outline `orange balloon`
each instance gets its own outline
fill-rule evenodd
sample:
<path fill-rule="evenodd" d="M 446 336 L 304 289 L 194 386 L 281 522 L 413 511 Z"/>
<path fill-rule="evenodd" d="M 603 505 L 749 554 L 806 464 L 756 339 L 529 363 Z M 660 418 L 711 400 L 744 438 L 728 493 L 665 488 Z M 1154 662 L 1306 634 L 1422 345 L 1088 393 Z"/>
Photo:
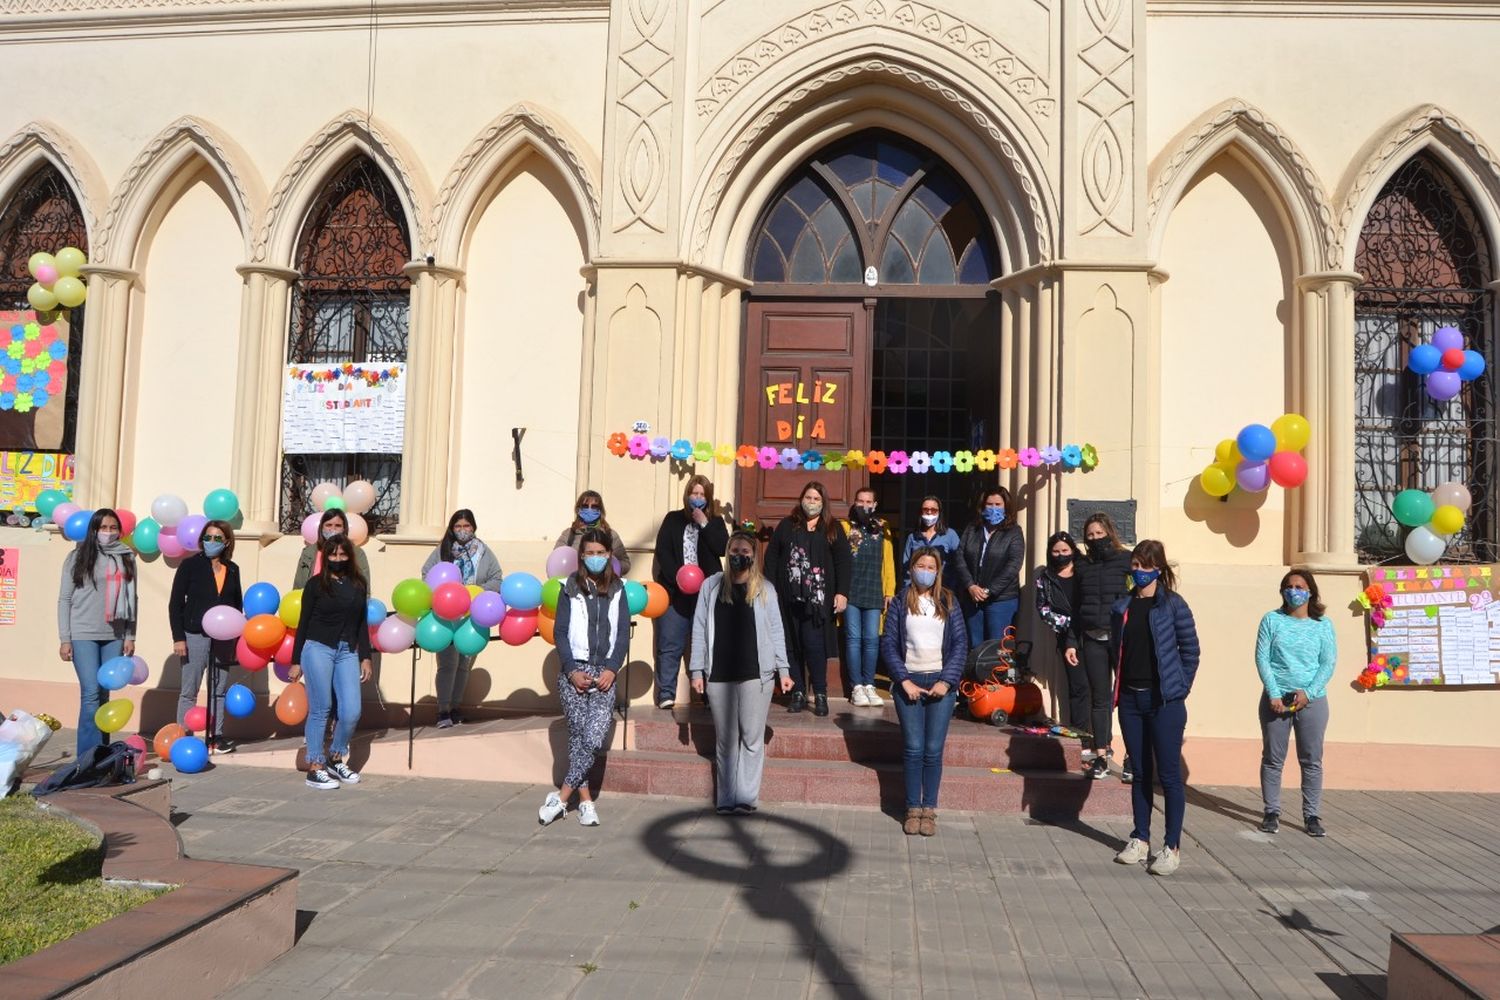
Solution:
<path fill-rule="evenodd" d="M 170 760 L 170 747 L 174 741 L 187 735 L 183 727 L 174 722 L 166 725 L 159 729 L 153 740 L 153 748 L 157 756 L 163 760 Z"/>
<path fill-rule="evenodd" d="M 544 602 L 537 610 L 538 610 L 540 617 L 550 620 L 555 620 L 556 610 L 553 608 L 549 609 Z"/>
<path fill-rule="evenodd" d="M 247 621 L 243 634 L 246 644 L 253 650 L 261 653 L 266 656 L 274 656 L 287 632 L 286 624 L 276 615 L 270 614 L 261 614 L 253 617 Z"/>
<path fill-rule="evenodd" d="M 538 629 L 541 637 L 549 644 L 556 646 L 555 625 L 555 618 L 546 615 L 542 615 L 537 618 Z"/>
<path fill-rule="evenodd" d="M 278 719 L 283 725 L 294 726 L 303 723 L 308 715 L 308 705 L 306 689 L 300 681 L 288 686 L 277 699 L 275 705 L 275 712 Z"/>
<path fill-rule="evenodd" d="M 643 613 L 644 617 L 651 619 L 657 618 L 665 612 L 669 605 L 669 595 L 665 588 L 654 580 L 645 584 L 648 597 L 647 603 Z"/>

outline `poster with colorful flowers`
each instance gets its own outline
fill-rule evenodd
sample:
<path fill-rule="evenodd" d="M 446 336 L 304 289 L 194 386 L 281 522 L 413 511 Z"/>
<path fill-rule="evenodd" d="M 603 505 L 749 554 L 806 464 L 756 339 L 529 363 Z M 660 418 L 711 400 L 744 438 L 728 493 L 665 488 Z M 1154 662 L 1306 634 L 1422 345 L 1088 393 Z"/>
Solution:
<path fill-rule="evenodd" d="M 32 310 L 0 311 L 0 451 L 61 451 L 63 442 L 68 385 L 69 331 L 66 312 L 39 314 Z"/>
<path fill-rule="evenodd" d="M 315 365 L 291 365 L 286 368 L 282 413 L 283 451 L 288 454 L 399 453 L 403 450 L 406 383 L 404 363 L 340 363 Z"/>

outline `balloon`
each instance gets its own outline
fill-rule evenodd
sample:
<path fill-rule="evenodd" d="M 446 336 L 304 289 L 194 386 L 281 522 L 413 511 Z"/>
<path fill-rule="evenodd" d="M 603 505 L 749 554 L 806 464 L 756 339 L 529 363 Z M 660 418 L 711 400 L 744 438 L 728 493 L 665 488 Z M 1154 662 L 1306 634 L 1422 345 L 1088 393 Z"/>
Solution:
<path fill-rule="evenodd" d="M 559 577 L 555 577 L 544 583 L 542 591 L 542 609 L 555 613 L 558 601 L 560 597 L 564 581 Z"/>
<path fill-rule="evenodd" d="M 325 512 L 331 510 L 346 511 L 346 503 L 342 497 L 338 496 L 332 496 L 325 499 L 323 503 L 323 509 Z"/>
<path fill-rule="evenodd" d="M 641 583 L 629 579 L 624 585 L 626 601 L 629 612 L 632 616 L 638 615 L 645 610 L 649 599 L 646 589 Z"/>
<path fill-rule="evenodd" d="M 1241 462 L 1236 471 L 1236 482 L 1240 489 L 1253 493 L 1260 492 L 1268 488 L 1270 481 L 1268 462 L 1262 461 L 1253 463 L 1247 460 Z"/>
<path fill-rule="evenodd" d="M 245 632 L 246 618 L 242 612 L 228 605 L 218 605 L 210 608 L 205 612 L 202 621 L 202 632 L 211 638 L 222 641 L 236 640 Z"/>
<path fill-rule="evenodd" d="M 154 499 L 151 506 L 152 516 L 163 528 L 174 528 L 188 515 L 188 507 L 182 499 L 174 495 L 162 495 Z"/>
<path fill-rule="evenodd" d="M 483 588 L 475 584 L 466 584 L 465 589 L 469 594 L 471 600 L 484 592 Z"/>
<path fill-rule="evenodd" d="M 399 582 L 393 591 L 392 602 L 397 612 L 417 620 L 432 609 L 432 591 L 421 579 L 412 578 Z"/>
<path fill-rule="evenodd" d="M 161 529 L 159 523 L 152 518 L 148 517 L 139 521 L 132 533 L 132 541 L 136 551 L 144 555 L 151 555 L 160 551 L 159 544 Z"/>
<path fill-rule="evenodd" d="M 1401 524 L 1414 528 L 1424 525 L 1431 520 L 1435 507 L 1432 497 L 1425 492 L 1415 489 L 1407 489 L 1398 493 L 1392 503 L 1393 514 Z"/>
<path fill-rule="evenodd" d="M 1235 479 L 1233 469 L 1217 463 L 1206 467 L 1200 475 L 1200 484 L 1205 493 L 1213 497 L 1220 497 L 1227 496 L 1235 487 Z"/>
<path fill-rule="evenodd" d="M 28 259 L 28 273 L 34 278 L 38 278 L 38 271 L 44 267 L 56 268 L 57 262 L 52 254 L 45 252 L 39 252 L 31 255 Z"/>
<path fill-rule="evenodd" d="M 1298 451 L 1281 451 L 1272 456 L 1267 464 L 1271 480 L 1284 488 L 1296 488 L 1305 481 L 1307 474 L 1307 464 L 1305 459 Z"/>
<path fill-rule="evenodd" d="M 193 736 L 185 736 L 172 743 L 170 751 L 170 760 L 178 772 L 185 774 L 198 773 L 206 769 L 208 762 L 208 750 L 203 740 Z"/>
<path fill-rule="evenodd" d="M 350 514 L 364 514 L 373 506 L 376 500 L 376 489 L 370 482 L 362 480 L 356 480 L 345 486 L 342 492 L 346 505 L 346 511 Z"/>
<path fill-rule="evenodd" d="M 97 671 L 96 677 L 99 688 L 113 692 L 127 686 L 134 671 L 134 663 L 130 657 L 118 656 L 110 659 L 101 664 Z"/>
<path fill-rule="evenodd" d="M 278 680 L 285 684 L 289 684 L 293 683 L 292 679 L 290 675 L 289 665 L 275 664 L 272 667 L 273 673 Z"/>
<path fill-rule="evenodd" d="M 286 726 L 295 726 L 305 721 L 308 711 L 307 691 L 301 682 L 294 682 L 285 688 L 275 702 L 275 713 L 279 721 Z"/>
<path fill-rule="evenodd" d="M 54 256 L 54 261 L 58 274 L 64 277 L 79 277 L 82 267 L 87 264 L 87 258 L 83 251 L 75 247 L 63 247 Z"/>
<path fill-rule="evenodd" d="M 284 623 L 273 614 L 263 613 L 248 618 L 244 631 L 244 637 L 247 644 L 252 649 L 263 654 L 278 649 L 287 631 Z"/>
<path fill-rule="evenodd" d="M 310 503 L 313 510 L 321 512 L 325 509 L 326 501 L 331 498 L 340 496 L 340 488 L 334 484 L 329 482 L 322 482 L 314 486 L 310 496 Z"/>
<path fill-rule="evenodd" d="M 1445 482 L 1436 487 L 1430 494 L 1434 505 L 1440 507 L 1446 505 L 1455 507 L 1462 513 L 1467 514 L 1471 507 L 1472 503 L 1470 492 L 1463 484 L 1456 482 Z"/>
<path fill-rule="evenodd" d="M 1437 401 L 1448 401 L 1458 395 L 1462 387 L 1462 381 L 1456 372 L 1443 370 L 1434 372 L 1426 377 L 1426 389 L 1430 397 Z"/>
<path fill-rule="evenodd" d="M 661 584 L 652 581 L 645 584 L 648 597 L 647 603 L 642 613 L 646 618 L 653 619 L 658 617 L 666 611 L 670 602 L 669 594 Z"/>
<path fill-rule="evenodd" d="M 381 651 L 388 654 L 400 653 L 410 649 L 414 642 L 415 634 L 413 627 L 398 616 L 392 616 L 385 619 L 377 628 L 376 644 Z"/>
<path fill-rule="evenodd" d="M 1464 362 L 1456 371 L 1462 381 L 1471 381 L 1482 375 L 1486 369 L 1486 363 L 1484 357 L 1476 351 L 1466 350 L 1464 354 Z"/>
<path fill-rule="evenodd" d="M 236 641 L 236 659 L 239 665 L 252 672 L 263 670 L 271 663 L 271 658 L 264 655 L 250 648 L 242 636 Z"/>
<path fill-rule="evenodd" d="M 288 631 L 277 648 L 272 659 L 277 665 L 288 666 L 292 663 L 296 642 L 296 634 L 292 631 Z"/>
<path fill-rule="evenodd" d="M 102 732 L 112 734 L 123 728 L 129 721 L 133 713 L 133 703 L 127 700 L 119 699 L 106 702 L 100 705 L 95 714 L 95 724 Z"/>
<path fill-rule="evenodd" d="M 201 534 L 207 524 L 207 518 L 198 514 L 191 514 L 186 517 L 177 525 L 175 533 L 178 541 L 187 551 L 196 552 L 200 551 L 200 540 Z"/>
<path fill-rule="evenodd" d="M 528 573 L 520 572 L 511 574 L 504 579 L 501 592 L 506 605 L 513 611 L 531 611 L 539 608 L 542 602 L 542 583 L 535 577 Z"/>
<path fill-rule="evenodd" d="M 300 527 L 300 532 L 306 545 L 317 545 L 320 540 L 320 521 L 321 515 L 317 513 L 310 513 L 303 520 Z"/>
<path fill-rule="evenodd" d="M 1456 372 L 1462 367 L 1465 361 L 1465 352 L 1460 348 L 1450 348 L 1441 353 L 1441 366 L 1446 370 Z"/>
<path fill-rule="evenodd" d="M 1435 330 L 1432 339 L 1432 345 L 1440 351 L 1444 352 L 1455 348 L 1462 349 L 1464 342 L 1463 334 L 1456 326 L 1446 325 Z"/>
<path fill-rule="evenodd" d="M 455 621 L 467 615 L 471 604 L 471 598 L 465 586 L 457 582 L 449 582 L 437 587 L 433 590 L 432 612 L 447 621 Z"/>
<path fill-rule="evenodd" d="M 37 283 L 52 290 L 60 276 L 55 264 L 44 263 L 39 265 L 33 274 Z"/>
<path fill-rule="evenodd" d="M 1463 512 L 1453 505 L 1443 505 L 1436 508 L 1428 526 L 1435 534 L 1446 536 L 1454 534 L 1463 529 L 1465 521 Z"/>
<path fill-rule="evenodd" d="M 126 738 L 123 742 L 129 747 L 136 752 L 136 775 L 140 777 L 148 768 L 147 753 L 148 747 L 144 738 L 138 732 Z"/>
<path fill-rule="evenodd" d="M 471 619 L 465 619 L 453 633 L 452 645 L 460 653 L 467 656 L 478 655 L 490 642 L 488 630 L 479 628 L 474 625 Z"/>
<path fill-rule="evenodd" d="M 1238 451 L 1238 447 L 1234 439 L 1224 439 L 1215 447 L 1215 462 L 1224 464 L 1237 465 L 1242 458 Z"/>
<path fill-rule="evenodd" d="M 578 553 L 575 548 L 564 546 L 560 546 L 551 552 L 546 561 L 546 572 L 549 578 L 558 577 L 565 577 L 577 571 L 579 566 Z"/>
<path fill-rule="evenodd" d="M 434 653 L 442 651 L 453 643 L 454 631 L 436 615 L 430 612 L 420 619 L 415 628 L 415 640 L 417 645 L 425 651 Z"/>
<path fill-rule="evenodd" d="M 50 519 L 54 509 L 61 504 L 68 502 L 66 494 L 59 490 L 53 489 L 47 489 L 38 493 L 35 499 L 35 508 L 43 519 Z"/>
<path fill-rule="evenodd" d="M 1278 451 L 1300 451 L 1306 447 L 1310 439 L 1310 424 L 1301 414 L 1289 413 L 1277 418 L 1270 427 L 1276 439 Z"/>
<path fill-rule="evenodd" d="M 427 586 L 435 590 L 444 584 L 456 582 L 461 582 L 462 578 L 461 572 L 455 563 L 441 561 L 434 564 L 425 574 L 424 581 Z"/>
<path fill-rule="evenodd" d="M 384 622 L 387 616 L 387 610 L 383 602 L 373 598 L 368 598 L 366 608 L 366 624 L 370 627 L 377 627 Z"/>
<path fill-rule="evenodd" d="M 186 736 L 186 732 L 183 727 L 174 722 L 161 727 L 153 737 L 153 749 L 159 758 L 170 759 L 170 749 L 174 742 Z"/>
<path fill-rule="evenodd" d="M 1443 352 L 1438 348 L 1430 344 L 1420 344 L 1412 349 L 1408 357 L 1407 367 L 1415 374 L 1425 376 L 1437 370 L 1441 365 Z"/>
<path fill-rule="evenodd" d="M 54 507 L 51 516 L 52 523 L 61 528 L 66 524 L 67 520 L 81 509 L 78 505 L 70 501 L 65 501 Z"/>
<path fill-rule="evenodd" d="M 542 614 L 537 620 L 538 631 L 544 641 L 551 645 L 556 645 L 555 624 L 555 619 Z"/>
<path fill-rule="evenodd" d="M 205 498 L 203 502 L 203 510 L 208 519 L 230 521 L 239 513 L 240 505 L 237 496 L 227 488 L 222 488 L 211 491 Z"/>
<path fill-rule="evenodd" d="M 369 530 L 367 521 L 359 513 L 345 512 L 348 536 L 355 545 L 362 546 L 367 542 L 369 535 Z"/>
<path fill-rule="evenodd" d="M 233 684 L 228 689 L 225 696 L 225 710 L 232 717 L 241 718 L 251 715 L 255 708 L 255 698 L 250 689 L 241 684 Z"/>
<path fill-rule="evenodd" d="M 65 538 L 74 542 L 80 542 L 86 537 L 90 520 L 93 515 L 92 511 L 79 510 L 71 514 L 62 526 L 62 532 Z"/>
<path fill-rule="evenodd" d="M 186 550 L 176 536 L 175 529 L 164 529 L 158 536 L 157 541 L 158 547 L 164 557 L 171 559 L 178 559 L 186 554 Z"/>
<path fill-rule="evenodd" d="M 146 683 L 150 675 L 150 670 L 149 665 L 146 660 L 138 655 L 131 657 L 133 668 L 129 683 L 132 685 L 140 685 Z"/>
<path fill-rule="evenodd" d="M 75 308 L 83 304 L 87 296 L 87 290 L 85 285 L 78 277 L 58 277 L 52 287 L 52 292 L 61 306 L 68 308 Z"/>
<path fill-rule="evenodd" d="M 1259 424 L 1250 424 L 1241 430 L 1236 439 L 1237 446 L 1243 457 L 1244 463 L 1255 464 L 1267 461 L 1276 450 L 1276 438 L 1274 432 L 1269 428 Z"/>
<path fill-rule="evenodd" d="M 59 303 L 54 293 L 40 284 L 33 284 L 28 288 L 27 295 L 28 303 L 38 312 L 49 312 L 56 309 Z"/>
<path fill-rule="evenodd" d="M 692 595 L 698 593 L 705 577 L 700 567 L 694 565 L 684 565 L 677 572 L 675 581 L 679 590 L 684 594 Z"/>
<path fill-rule="evenodd" d="M 513 609 L 506 616 L 500 627 L 500 635 L 502 640 L 509 645 L 516 646 L 523 645 L 533 637 L 537 631 L 538 615 L 518 612 Z"/>
<path fill-rule="evenodd" d="M 469 613 L 476 626 L 487 629 L 497 626 L 505 618 L 506 606 L 501 594 L 490 591 L 486 591 L 472 599 Z"/>
<path fill-rule="evenodd" d="M 282 597 L 276 613 L 289 630 L 294 630 L 299 626 L 302 607 L 303 590 L 298 589 L 290 591 Z"/>
<path fill-rule="evenodd" d="M 200 732 L 206 729 L 208 721 L 207 709 L 203 706 L 194 705 L 185 712 L 184 719 L 184 727 L 190 732 Z"/>
<path fill-rule="evenodd" d="M 267 582 L 257 582 L 248 588 L 243 594 L 243 607 L 246 618 L 251 618 L 263 615 L 274 615 L 278 612 L 281 601 L 281 595 L 275 586 Z"/>
<path fill-rule="evenodd" d="M 1405 553 L 1415 564 L 1428 565 L 1437 561 L 1444 553 L 1446 546 L 1445 540 L 1424 525 L 1414 528 L 1407 537 L 1405 543 Z"/>
<path fill-rule="evenodd" d="M 134 531 L 138 523 L 138 519 L 134 513 L 126 509 L 116 507 L 115 512 L 121 526 L 121 531 L 122 537 L 130 536 Z"/>

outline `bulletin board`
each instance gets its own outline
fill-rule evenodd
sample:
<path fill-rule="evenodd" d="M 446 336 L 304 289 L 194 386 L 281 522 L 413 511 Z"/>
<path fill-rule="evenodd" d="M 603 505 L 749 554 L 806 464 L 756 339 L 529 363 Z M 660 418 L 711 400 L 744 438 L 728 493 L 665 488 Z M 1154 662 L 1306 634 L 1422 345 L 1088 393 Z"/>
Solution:
<path fill-rule="evenodd" d="M 1381 566 L 1367 572 L 1367 583 L 1384 589 L 1389 601 L 1382 614 L 1370 616 L 1370 656 L 1396 657 L 1405 669 L 1389 681 L 1392 686 L 1465 685 L 1495 685 L 1500 682 L 1500 576 L 1500 565 L 1468 565 L 1460 566 Z"/>

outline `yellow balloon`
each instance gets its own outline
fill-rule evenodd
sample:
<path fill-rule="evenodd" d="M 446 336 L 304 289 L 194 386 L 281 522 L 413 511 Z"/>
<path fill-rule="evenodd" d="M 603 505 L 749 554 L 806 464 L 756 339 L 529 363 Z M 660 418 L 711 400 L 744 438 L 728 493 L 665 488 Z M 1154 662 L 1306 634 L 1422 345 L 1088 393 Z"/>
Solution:
<path fill-rule="evenodd" d="M 38 252 L 30 256 L 28 260 L 28 272 L 34 279 L 36 276 L 36 272 L 39 267 L 46 265 L 56 266 L 56 260 L 53 255 L 43 252 Z"/>
<path fill-rule="evenodd" d="M 1300 414 L 1290 413 L 1277 418 L 1271 427 L 1276 439 L 1278 451 L 1300 451 L 1306 447 L 1310 439 L 1310 423 Z"/>
<path fill-rule="evenodd" d="M 466 588 L 471 598 L 471 600 L 482 594 L 484 589 L 474 584 L 468 584 Z"/>
<path fill-rule="evenodd" d="M 82 305 L 86 298 L 86 286 L 78 277 L 61 277 L 54 283 L 52 291 L 59 304 L 70 309 Z"/>
<path fill-rule="evenodd" d="M 53 292 L 34 282 L 28 289 L 27 298 L 32 307 L 40 312 L 49 312 L 56 309 L 58 305 L 57 297 Z"/>
<path fill-rule="evenodd" d="M 1214 497 L 1222 497 L 1227 495 L 1235 488 L 1235 478 L 1223 465 L 1215 464 L 1205 468 L 1200 476 L 1200 483 L 1205 493 Z"/>
<path fill-rule="evenodd" d="M 120 699 L 107 702 L 102 705 L 96 710 L 95 723 L 102 732 L 112 734 L 123 728 L 129 721 L 133 713 L 133 703 L 127 700 Z"/>
<path fill-rule="evenodd" d="M 1221 464 L 1236 465 L 1242 459 L 1236 441 L 1232 438 L 1222 440 L 1215 448 L 1215 463 Z"/>
<path fill-rule="evenodd" d="M 61 277 L 79 277 L 82 267 L 88 262 L 85 253 L 76 247 L 65 247 L 57 252 L 55 256 L 55 265 Z"/>
<path fill-rule="evenodd" d="M 1434 512 L 1429 523 L 1432 531 L 1440 535 L 1453 535 L 1463 528 L 1465 521 L 1463 512 L 1453 505 L 1445 505 L 1437 508 Z"/>
<path fill-rule="evenodd" d="M 300 621 L 303 593 L 301 589 L 289 591 L 282 599 L 278 609 L 278 616 L 287 628 L 293 630 L 297 628 Z"/>

